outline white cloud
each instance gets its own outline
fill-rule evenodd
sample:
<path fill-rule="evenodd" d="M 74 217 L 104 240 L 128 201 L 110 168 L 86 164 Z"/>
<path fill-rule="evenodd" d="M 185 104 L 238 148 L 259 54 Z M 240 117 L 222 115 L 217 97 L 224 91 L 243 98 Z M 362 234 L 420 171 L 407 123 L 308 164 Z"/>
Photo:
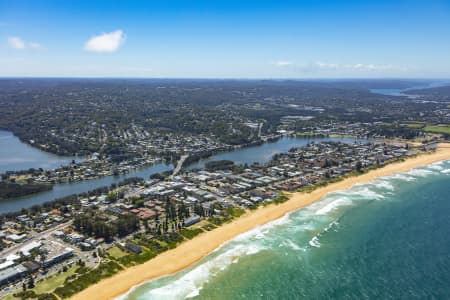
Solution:
<path fill-rule="evenodd" d="M 125 38 L 125 33 L 121 30 L 117 30 L 109 33 L 104 33 L 93 37 L 88 40 L 85 44 L 84 48 L 86 51 L 99 52 L 99 53 L 104 52 L 116 52 L 123 43 Z"/>
<path fill-rule="evenodd" d="M 388 71 L 401 70 L 406 68 L 402 68 L 390 65 L 386 65 L 364 64 L 359 63 L 355 64 L 343 64 L 327 63 L 317 62 L 311 67 L 321 70 L 348 70 L 371 71 Z"/>
<path fill-rule="evenodd" d="M 41 44 L 34 42 L 28 42 L 19 37 L 8 37 L 8 43 L 10 47 L 19 50 L 23 50 L 27 49 L 32 50 L 42 50 L 43 48 Z"/>
<path fill-rule="evenodd" d="M 25 42 L 19 37 L 8 37 L 8 42 L 9 46 L 15 49 L 21 50 L 25 49 Z"/>
<path fill-rule="evenodd" d="M 307 73 L 328 72 L 345 72 L 374 73 L 387 72 L 391 73 L 400 72 L 406 72 L 411 70 L 415 68 L 397 66 L 385 64 L 364 64 L 360 63 L 348 64 L 330 63 L 326 63 L 318 61 L 318 62 L 301 65 L 289 64 L 291 70 L 299 72 Z"/>
<path fill-rule="evenodd" d="M 42 45 L 38 43 L 34 42 L 30 42 L 29 41 L 28 46 L 30 49 L 39 50 L 43 49 Z"/>
<path fill-rule="evenodd" d="M 292 62 L 288 61 L 277 61 L 273 63 L 275 66 L 280 67 L 286 67 L 292 65 Z"/>

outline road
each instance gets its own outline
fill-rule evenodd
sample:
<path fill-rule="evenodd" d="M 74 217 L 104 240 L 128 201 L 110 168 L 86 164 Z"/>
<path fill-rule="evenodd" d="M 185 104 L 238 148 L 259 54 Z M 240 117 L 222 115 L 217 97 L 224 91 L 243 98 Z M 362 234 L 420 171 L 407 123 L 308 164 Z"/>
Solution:
<path fill-rule="evenodd" d="M 0 253 L 0 257 L 5 257 L 11 254 L 15 253 L 21 248 L 35 241 L 37 241 L 52 234 L 54 232 L 68 226 L 72 224 L 72 220 L 65 223 L 63 223 L 51 228 L 39 233 L 35 233 L 32 237 L 28 239 L 24 242 L 16 245 L 12 247 L 6 249 L 1 252 Z"/>
<path fill-rule="evenodd" d="M 181 169 L 185 161 L 189 156 L 188 154 L 184 154 L 186 155 L 182 155 L 177 163 L 177 165 L 172 174 L 172 177 L 177 175 Z"/>

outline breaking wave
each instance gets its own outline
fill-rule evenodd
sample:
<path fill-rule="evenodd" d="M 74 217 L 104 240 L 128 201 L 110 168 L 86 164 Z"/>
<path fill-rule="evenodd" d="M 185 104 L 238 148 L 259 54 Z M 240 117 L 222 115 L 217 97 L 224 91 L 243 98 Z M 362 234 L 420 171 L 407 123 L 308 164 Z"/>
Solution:
<path fill-rule="evenodd" d="M 347 196 L 353 199 L 354 200 L 380 200 L 385 198 L 385 194 L 384 196 L 382 192 L 375 191 L 369 188 L 371 184 L 372 183 L 367 183 L 369 184 L 357 184 L 352 188 L 350 190 L 342 191 L 335 192 L 334 194 L 342 195 L 343 196 Z"/>
<path fill-rule="evenodd" d="M 264 249 L 263 247 L 255 245 L 237 245 L 227 250 L 216 257 L 206 261 L 195 267 L 175 280 L 167 284 L 149 291 L 143 295 L 143 299 L 182 299 L 195 297 L 199 294 L 204 285 L 212 278 L 231 265 L 238 262 L 242 257 L 252 255 L 257 253 Z"/>
<path fill-rule="evenodd" d="M 316 248 L 320 248 L 321 246 L 321 244 L 320 244 L 318 236 L 314 236 L 309 242 L 309 245 Z"/>
<path fill-rule="evenodd" d="M 290 239 L 286 239 L 279 245 L 282 247 L 287 247 L 293 250 L 300 251 L 306 251 L 306 249 L 301 247 L 297 244 L 291 240 Z"/>
<path fill-rule="evenodd" d="M 404 173 L 398 173 L 400 174 L 396 174 L 388 177 L 390 178 L 403 181 L 410 182 L 415 181 L 418 179 L 412 176 L 409 176 Z"/>
<path fill-rule="evenodd" d="M 296 256 L 307 255 L 316 251 L 329 242 L 327 235 L 337 231 L 339 224 L 338 220 L 352 207 L 356 207 L 361 203 L 368 203 L 375 200 L 391 199 L 392 192 L 405 182 L 413 182 L 428 176 L 445 173 L 450 173 L 450 162 L 444 162 L 402 173 L 376 179 L 366 184 L 358 184 L 347 190 L 334 192 L 309 206 L 297 211 L 290 213 L 279 219 L 253 229 L 238 236 L 220 247 L 207 257 L 188 269 L 176 275 L 154 280 L 144 284 L 144 290 L 136 297 L 127 295 L 134 294 L 136 288 L 119 299 L 182 299 L 196 297 L 210 280 L 234 264 L 238 263 L 241 258 L 257 254 L 263 251 L 275 251 L 281 248 L 287 252 L 292 251 Z"/>
<path fill-rule="evenodd" d="M 431 170 L 425 169 L 414 169 L 410 171 L 407 174 L 417 177 L 427 177 L 427 176 L 435 174 L 436 173 Z"/>
<path fill-rule="evenodd" d="M 381 189 L 391 191 L 395 190 L 394 189 L 394 185 L 390 182 L 387 180 L 377 179 L 370 183 L 369 184 L 377 188 L 377 189 Z"/>
<path fill-rule="evenodd" d="M 344 198 L 339 198 L 328 204 L 316 211 L 316 215 L 325 215 L 338 208 L 344 206 L 352 205 L 353 204 L 352 200 L 351 200 L 348 198 L 342 197 Z"/>

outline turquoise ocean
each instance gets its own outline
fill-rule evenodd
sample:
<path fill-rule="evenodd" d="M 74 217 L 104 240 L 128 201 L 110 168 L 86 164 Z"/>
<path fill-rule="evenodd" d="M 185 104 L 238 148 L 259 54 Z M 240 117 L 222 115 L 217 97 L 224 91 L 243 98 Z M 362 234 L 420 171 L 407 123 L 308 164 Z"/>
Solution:
<path fill-rule="evenodd" d="M 162 299 L 366 299 L 450 299 L 450 162 L 446 161 L 387 177 L 380 178 L 366 184 L 356 185 L 348 190 L 335 192 L 310 206 L 292 213 L 280 219 L 241 235 L 227 243 L 197 263 L 178 274 L 154 280 L 133 288 L 129 293 L 119 298 L 125 300 Z"/>

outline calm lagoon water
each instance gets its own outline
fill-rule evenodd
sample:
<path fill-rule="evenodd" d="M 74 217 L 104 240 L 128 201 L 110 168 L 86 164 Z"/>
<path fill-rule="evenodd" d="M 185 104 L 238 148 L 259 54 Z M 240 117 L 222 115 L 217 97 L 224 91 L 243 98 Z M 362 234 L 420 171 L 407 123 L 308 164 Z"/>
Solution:
<path fill-rule="evenodd" d="M 450 299 L 450 197 L 450 162 L 443 162 L 408 172 L 378 179 L 368 184 L 355 185 L 351 190 L 334 192 L 313 205 L 295 212 L 283 218 L 237 237 L 191 267 L 175 275 L 155 280 L 134 288 L 131 292 L 121 297 L 122 300 L 173 299 L 313 299 Z"/>
<path fill-rule="evenodd" d="M 41 151 L 27 144 L 22 142 L 10 132 L 0 130 L 0 173 L 4 173 L 6 171 L 14 171 L 32 168 L 54 169 L 62 165 L 65 165 L 71 162 L 72 160 L 81 161 L 81 158 L 77 157 L 64 157 L 55 155 Z"/>
<path fill-rule="evenodd" d="M 147 168 L 123 175 L 117 176 L 108 176 L 97 179 L 68 183 L 55 184 L 52 190 L 36 194 L 23 197 L 5 200 L 0 201 L 0 213 L 10 212 L 19 210 L 59 198 L 92 190 L 101 187 L 108 186 L 114 183 L 118 183 L 126 178 L 137 177 L 147 178 L 152 174 L 171 170 L 174 166 L 163 164 L 158 164 Z"/>
<path fill-rule="evenodd" d="M 284 137 L 276 141 L 255 146 L 243 148 L 228 152 L 218 154 L 205 159 L 203 159 L 196 163 L 189 165 L 186 169 L 190 170 L 198 168 L 203 168 L 207 162 L 218 160 L 230 160 L 235 162 L 235 164 L 251 164 L 255 162 L 264 163 L 268 162 L 275 154 L 280 153 L 288 152 L 290 148 L 304 146 L 313 141 L 315 142 L 322 141 L 339 141 L 348 143 L 352 143 L 359 140 L 352 138 L 308 138 Z"/>
<path fill-rule="evenodd" d="M 391 96 L 401 96 L 409 98 L 415 98 L 418 96 L 416 95 L 405 94 L 405 92 L 412 90 L 420 89 L 424 89 L 438 87 L 450 85 L 450 82 L 446 81 L 437 81 L 439 82 L 434 82 L 427 84 L 419 85 L 407 88 L 400 88 L 394 89 L 396 88 L 384 89 L 373 89 L 369 90 L 373 93 Z"/>
<path fill-rule="evenodd" d="M 74 194 L 85 192 L 99 187 L 108 186 L 113 183 L 117 183 L 126 178 L 138 176 L 136 177 L 148 178 L 151 174 L 167 171 L 173 169 L 173 165 L 161 163 L 120 176 L 110 176 L 92 180 L 70 183 L 55 184 L 53 190 L 37 194 L 9 200 L 4 200 L 0 202 L 0 213 L 15 211 L 58 198 Z M 21 142 L 15 137 L 11 133 L 3 131 L 0 137 L 0 156 L 0 161 L 8 162 L 6 170 L 13 168 L 17 170 L 26 169 L 33 167 L 54 168 L 66 163 L 70 162 L 72 158 L 63 158 L 46 153 L 35 149 L 26 144 Z M 239 163 L 249 163 L 258 162 L 263 163 L 269 161 L 274 154 L 283 152 L 287 152 L 290 148 L 302 146 L 312 141 L 318 141 L 331 140 L 349 142 L 354 142 L 356 139 L 340 138 L 313 138 L 309 139 L 303 138 L 284 137 L 274 142 L 252 147 L 238 149 L 230 152 L 218 154 L 187 167 L 189 169 L 202 168 L 207 161 L 225 159 L 229 159 Z M 10 144 L 14 146 L 7 150 L 2 148 L 8 148 Z"/>

